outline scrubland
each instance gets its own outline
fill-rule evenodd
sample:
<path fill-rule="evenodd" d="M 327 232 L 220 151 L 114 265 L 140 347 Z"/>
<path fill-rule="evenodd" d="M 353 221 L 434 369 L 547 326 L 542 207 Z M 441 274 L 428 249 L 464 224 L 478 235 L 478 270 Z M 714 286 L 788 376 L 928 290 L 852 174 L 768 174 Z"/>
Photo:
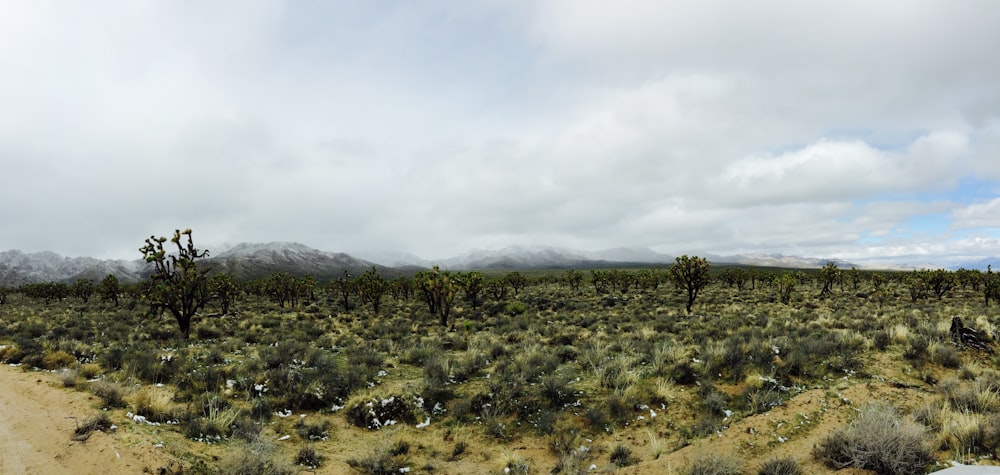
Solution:
<path fill-rule="evenodd" d="M 47 303 L 14 293 L 0 308 L 0 360 L 26 371 L 45 370 L 67 391 L 81 391 L 93 396 L 92 428 L 155 447 L 175 461 L 167 465 L 146 467 L 151 473 L 494 473 L 498 474 L 591 473 L 760 474 L 830 473 L 845 467 L 897 474 L 924 473 L 947 466 L 948 461 L 996 465 L 1000 438 L 1000 373 L 994 353 L 966 348 L 948 333 L 955 315 L 990 341 L 998 321 L 978 290 L 957 285 L 938 298 L 930 294 L 914 299 L 904 278 L 887 277 L 877 292 L 867 280 L 843 281 L 825 293 L 816 279 L 800 272 L 785 304 L 781 286 L 768 276 L 741 289 L 716 280 L 703 290 L 689 316 L 681 290 L 664 283 L 599 289 L 585 283 L 572 289 L 557 272 L 531 274 L 525 287 L 502 295 L 483 295 L 477 305 L 456 297 L 449 324 L 443 327 L 418 296 L 384 298 L 377 314 L 361 301 L 322 290 L 291 307 L 243 293 L 226 316 L 209 306 L 194 320 L 191 338 L 180 338 L 172 317 L 151 314 L 140 299 L 111 303 L 67 298 Z"/>

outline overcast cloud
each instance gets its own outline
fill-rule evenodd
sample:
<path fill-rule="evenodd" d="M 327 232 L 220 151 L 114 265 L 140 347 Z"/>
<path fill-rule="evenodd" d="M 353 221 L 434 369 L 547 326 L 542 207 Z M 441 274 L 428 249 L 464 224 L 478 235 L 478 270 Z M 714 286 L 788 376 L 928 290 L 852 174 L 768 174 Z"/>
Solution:
<path fill-rule="evenodd" d="M 296 241 L 328 251 L 396 250 L 438 259 L 474 249 L 539 244 L 589 250 L 623 246 L 649 247 L 667 253 L 773 252 L 826 258 L 947 264 L 958 259 L 1000 256 L 1000 4 L 995 1 L 733 1 L 591 0 L 421 2 L 135 1 L 96 2 L 29 1 L 5 3 L 0 19 L 0 248 L 133 259 L 144 237 L 190 226 L 203 248 L 238 242 Z"/>

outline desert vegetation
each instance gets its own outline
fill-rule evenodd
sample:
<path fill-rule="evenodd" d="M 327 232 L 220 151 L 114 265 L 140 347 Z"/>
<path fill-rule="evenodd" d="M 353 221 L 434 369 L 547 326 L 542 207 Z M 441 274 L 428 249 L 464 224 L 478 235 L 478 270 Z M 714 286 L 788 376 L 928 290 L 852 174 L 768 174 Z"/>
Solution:
<path fill-rule="evenodd" d="M 54 372 L 67 390 L 93 393 L 95 417 L 80 425 L 77 438 L 112 427 L 143 434 L 178 459 L 184 473 L 503 473 L 820 473 L 846 467 L 896 474 L 927 473 L 949 461 L 996 464 L 1000 442 L 1000 376 L 992 349 L 998 281 L 993 271 L 871 272 L 839 269 L 834 263 L 813 271 L 710 266 L 703 258 L 683 256 L 668 266 L 631 269 L 453 272 L 437 268 L 389 280 L 372 271 L 327 282 L 286 274 L 242 282 L 198 266 L 199 251 L 186 230 L 170 240 L 181 251 L 173 257 L 163 250 L 164 238 L 150 238 L 142 252 L 158 269 L 149 281 L 128 285 L 110 276 L 99 282 L 41 283 L 3 290 L 0 312 L 0 362 Z M 955 316 L 987 346 L 972 349 L 951 329 Z M 710 440 L 735 436 L 736 450 L 701 450 Z M 783 450 L 800 440 L 805 450 Z"/>

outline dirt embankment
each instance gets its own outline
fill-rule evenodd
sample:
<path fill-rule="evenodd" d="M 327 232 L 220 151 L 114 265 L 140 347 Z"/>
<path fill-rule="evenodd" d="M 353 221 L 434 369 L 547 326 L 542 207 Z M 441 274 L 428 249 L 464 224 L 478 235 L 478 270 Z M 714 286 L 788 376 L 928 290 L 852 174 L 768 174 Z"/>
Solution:
<path fill-rule="evenodd" d="M 142 473 L 148 471 L 155 473 L 155 469 L 169 463 L 170 457 L 147 441 L 125 430 L 115 431 L 111 433 L 95 432 L 85 441 L 73 441 L 76 425 L 99 413 L 94 398 L 87 393 L 59 388 L 53 375 L 43 372 L 26 372 L 19 368 L 0 364 L 0 474 L 75 474 Z"/>

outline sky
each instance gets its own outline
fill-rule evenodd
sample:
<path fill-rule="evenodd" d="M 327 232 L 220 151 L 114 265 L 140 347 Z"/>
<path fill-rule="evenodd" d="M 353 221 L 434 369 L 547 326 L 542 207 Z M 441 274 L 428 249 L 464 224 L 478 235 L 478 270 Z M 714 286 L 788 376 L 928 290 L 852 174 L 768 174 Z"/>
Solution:
<path fill-rule="evenodd" d="M 210 250 L 241 242 L 292 241 L 335 252 L 396 251 L 431 259 L 508 246 L 550 246 L 584 250 L 642 246 L 670 254 L 772 253 L 867 262 L 944 264 L 1000 254 L 1000 2 L 989 0 L 786 1 L 646 0 L 281 1 L 267 0 L 69 2 L 34 0 L 4 3 L 0 26 L 0 249 L 48 250 L 69 256 L 135 259 L 145 238 L 192 227 L 196 245 Z"/>

